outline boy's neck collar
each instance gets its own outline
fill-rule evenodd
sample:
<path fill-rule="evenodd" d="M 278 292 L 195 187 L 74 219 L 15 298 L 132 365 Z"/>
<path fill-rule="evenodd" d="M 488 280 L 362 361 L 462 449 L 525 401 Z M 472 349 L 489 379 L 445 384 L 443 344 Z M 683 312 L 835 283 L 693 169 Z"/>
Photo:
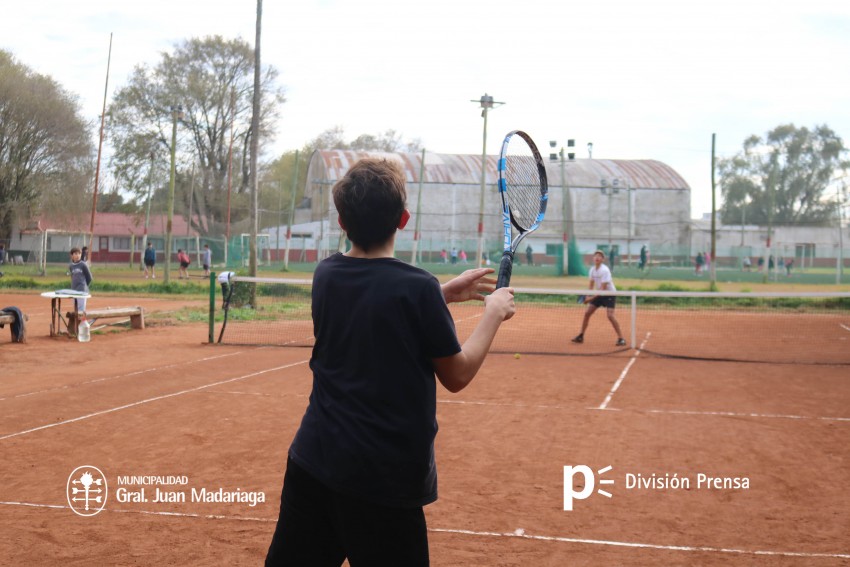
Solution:
<path fill-rule="evenodd" d="M 352 248 L 344 253 L 345 256 L 366 259 L 389 258 L 394 258 L 394 245 L 395 235 L 394 235 L 384 243 L 373 247 L 368 251 L 363 250 L 360 246 L 352 243 Z"/>

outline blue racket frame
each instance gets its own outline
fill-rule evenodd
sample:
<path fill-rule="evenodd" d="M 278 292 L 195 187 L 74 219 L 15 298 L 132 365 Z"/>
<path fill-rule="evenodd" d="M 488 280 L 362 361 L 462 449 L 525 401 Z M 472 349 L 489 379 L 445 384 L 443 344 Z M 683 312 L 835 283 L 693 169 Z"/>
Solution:
<path fill-rule="evenodd" d="M 510 283 L 514 255 L 523 238 L 537 229 L 544 219 L 548 200 L 548 178 L 543 160 L 535 143 L 527 133 L 519 130 L 515 130 L 508 133 L 503 141 L 497 166 L 498 172 L 498 187 L 502 204 L 502 215 L 504 234 L 503 254 L 499 269 L 497 281 L 497 288 L 507 287 Z M 527 144 L 535 160 L 540 178 L 540 191 L 539 212 L 532 226 L 526 228 L 519 225 L 512 215 L 510 205 L 510 193 L 505 176 L 507 160 L 507 149 L 513 136 L 520 136 Z M 512 225 L 519 233 L 515 239 L 512 234 Z"/>

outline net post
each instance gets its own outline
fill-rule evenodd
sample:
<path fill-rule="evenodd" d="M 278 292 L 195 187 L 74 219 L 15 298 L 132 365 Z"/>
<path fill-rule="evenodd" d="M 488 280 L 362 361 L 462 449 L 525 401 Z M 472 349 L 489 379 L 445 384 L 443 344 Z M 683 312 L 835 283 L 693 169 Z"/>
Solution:
<path fill-rule="evenodd" d="M 209 305 L 209 314 L 208 337 L 209 344 L 214 344 L 214 335 L 215 307 L 215 293 L 216 273 L 211 271 L 209 278 L 210 278 Z"/>
<path fill-rule="evenodd" d="M 631 342 L 630 346 L 634 349 L 637 348 L 636 337 L 636 294 L 633 290 L 630 295 L 631 295 L 631 336 L 630 338 Z"/>

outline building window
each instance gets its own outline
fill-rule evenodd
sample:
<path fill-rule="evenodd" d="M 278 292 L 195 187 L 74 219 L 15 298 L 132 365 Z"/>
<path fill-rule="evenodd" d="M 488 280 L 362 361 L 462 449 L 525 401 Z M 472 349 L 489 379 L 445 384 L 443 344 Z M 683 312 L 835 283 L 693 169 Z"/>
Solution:
<path fill-rule="evenodd" d="M 130 237 L 113 237 L 113 250 L 130 251 Z"/>
<path fill-rule="evenodd" d="M 795 257 L 799 259 L 802 258 L 816 258 L 816 247 L 815 243 L 796 243 L 795 246 Z"/>

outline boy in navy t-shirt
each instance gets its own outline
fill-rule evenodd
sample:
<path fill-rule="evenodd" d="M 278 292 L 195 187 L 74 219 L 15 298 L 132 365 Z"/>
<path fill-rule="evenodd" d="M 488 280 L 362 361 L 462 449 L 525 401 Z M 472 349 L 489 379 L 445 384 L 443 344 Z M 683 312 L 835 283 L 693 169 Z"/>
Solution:
<path fill-rule="evenodd" d="M 82 260 L 82 253 L 79 247 L 73 247 L 70 251 L 70 261 L 68 272 L 71 277 L 71 289 L 88 294 L 92 280 L 92 274 L 86 262 Z M 78 311 L 83 314 L 86 310 L 87 301 L 85 297 L 76 299 Z"/>
<path fill-rule="evenodd" d="M 266 560 L 266 565 L 341 565 L 346 558 L 352 566 L 429 565 L 427 531 L 423 507 L 437 499 L 437 479 L 433 445 L 437 431 L 435 374 L 445 388 L 455 393 L 468 385 L 481 366 L 499 325 L 514 314 L 513 289 L 494 290 L 491 268 L 471 269 L 442 286 L 432 274 L 393 258 L 395 229 L 403 229 L 410 216 L 406 208 L 405 174 L 395 162 L 370 158 L 358 161 L 332 189 L 340 224 L 352 243 L 352 250 L 326 258 L 316 269 L 313 282 L 312 303 L 315 343 L 310 363 L 313 374 L 313 390 L 300 427 L 290 447 L 277 527 Z M 477 328 L 463 346 L 459 344 L 447 302 L 483 299 L 485 308 Z"/>

